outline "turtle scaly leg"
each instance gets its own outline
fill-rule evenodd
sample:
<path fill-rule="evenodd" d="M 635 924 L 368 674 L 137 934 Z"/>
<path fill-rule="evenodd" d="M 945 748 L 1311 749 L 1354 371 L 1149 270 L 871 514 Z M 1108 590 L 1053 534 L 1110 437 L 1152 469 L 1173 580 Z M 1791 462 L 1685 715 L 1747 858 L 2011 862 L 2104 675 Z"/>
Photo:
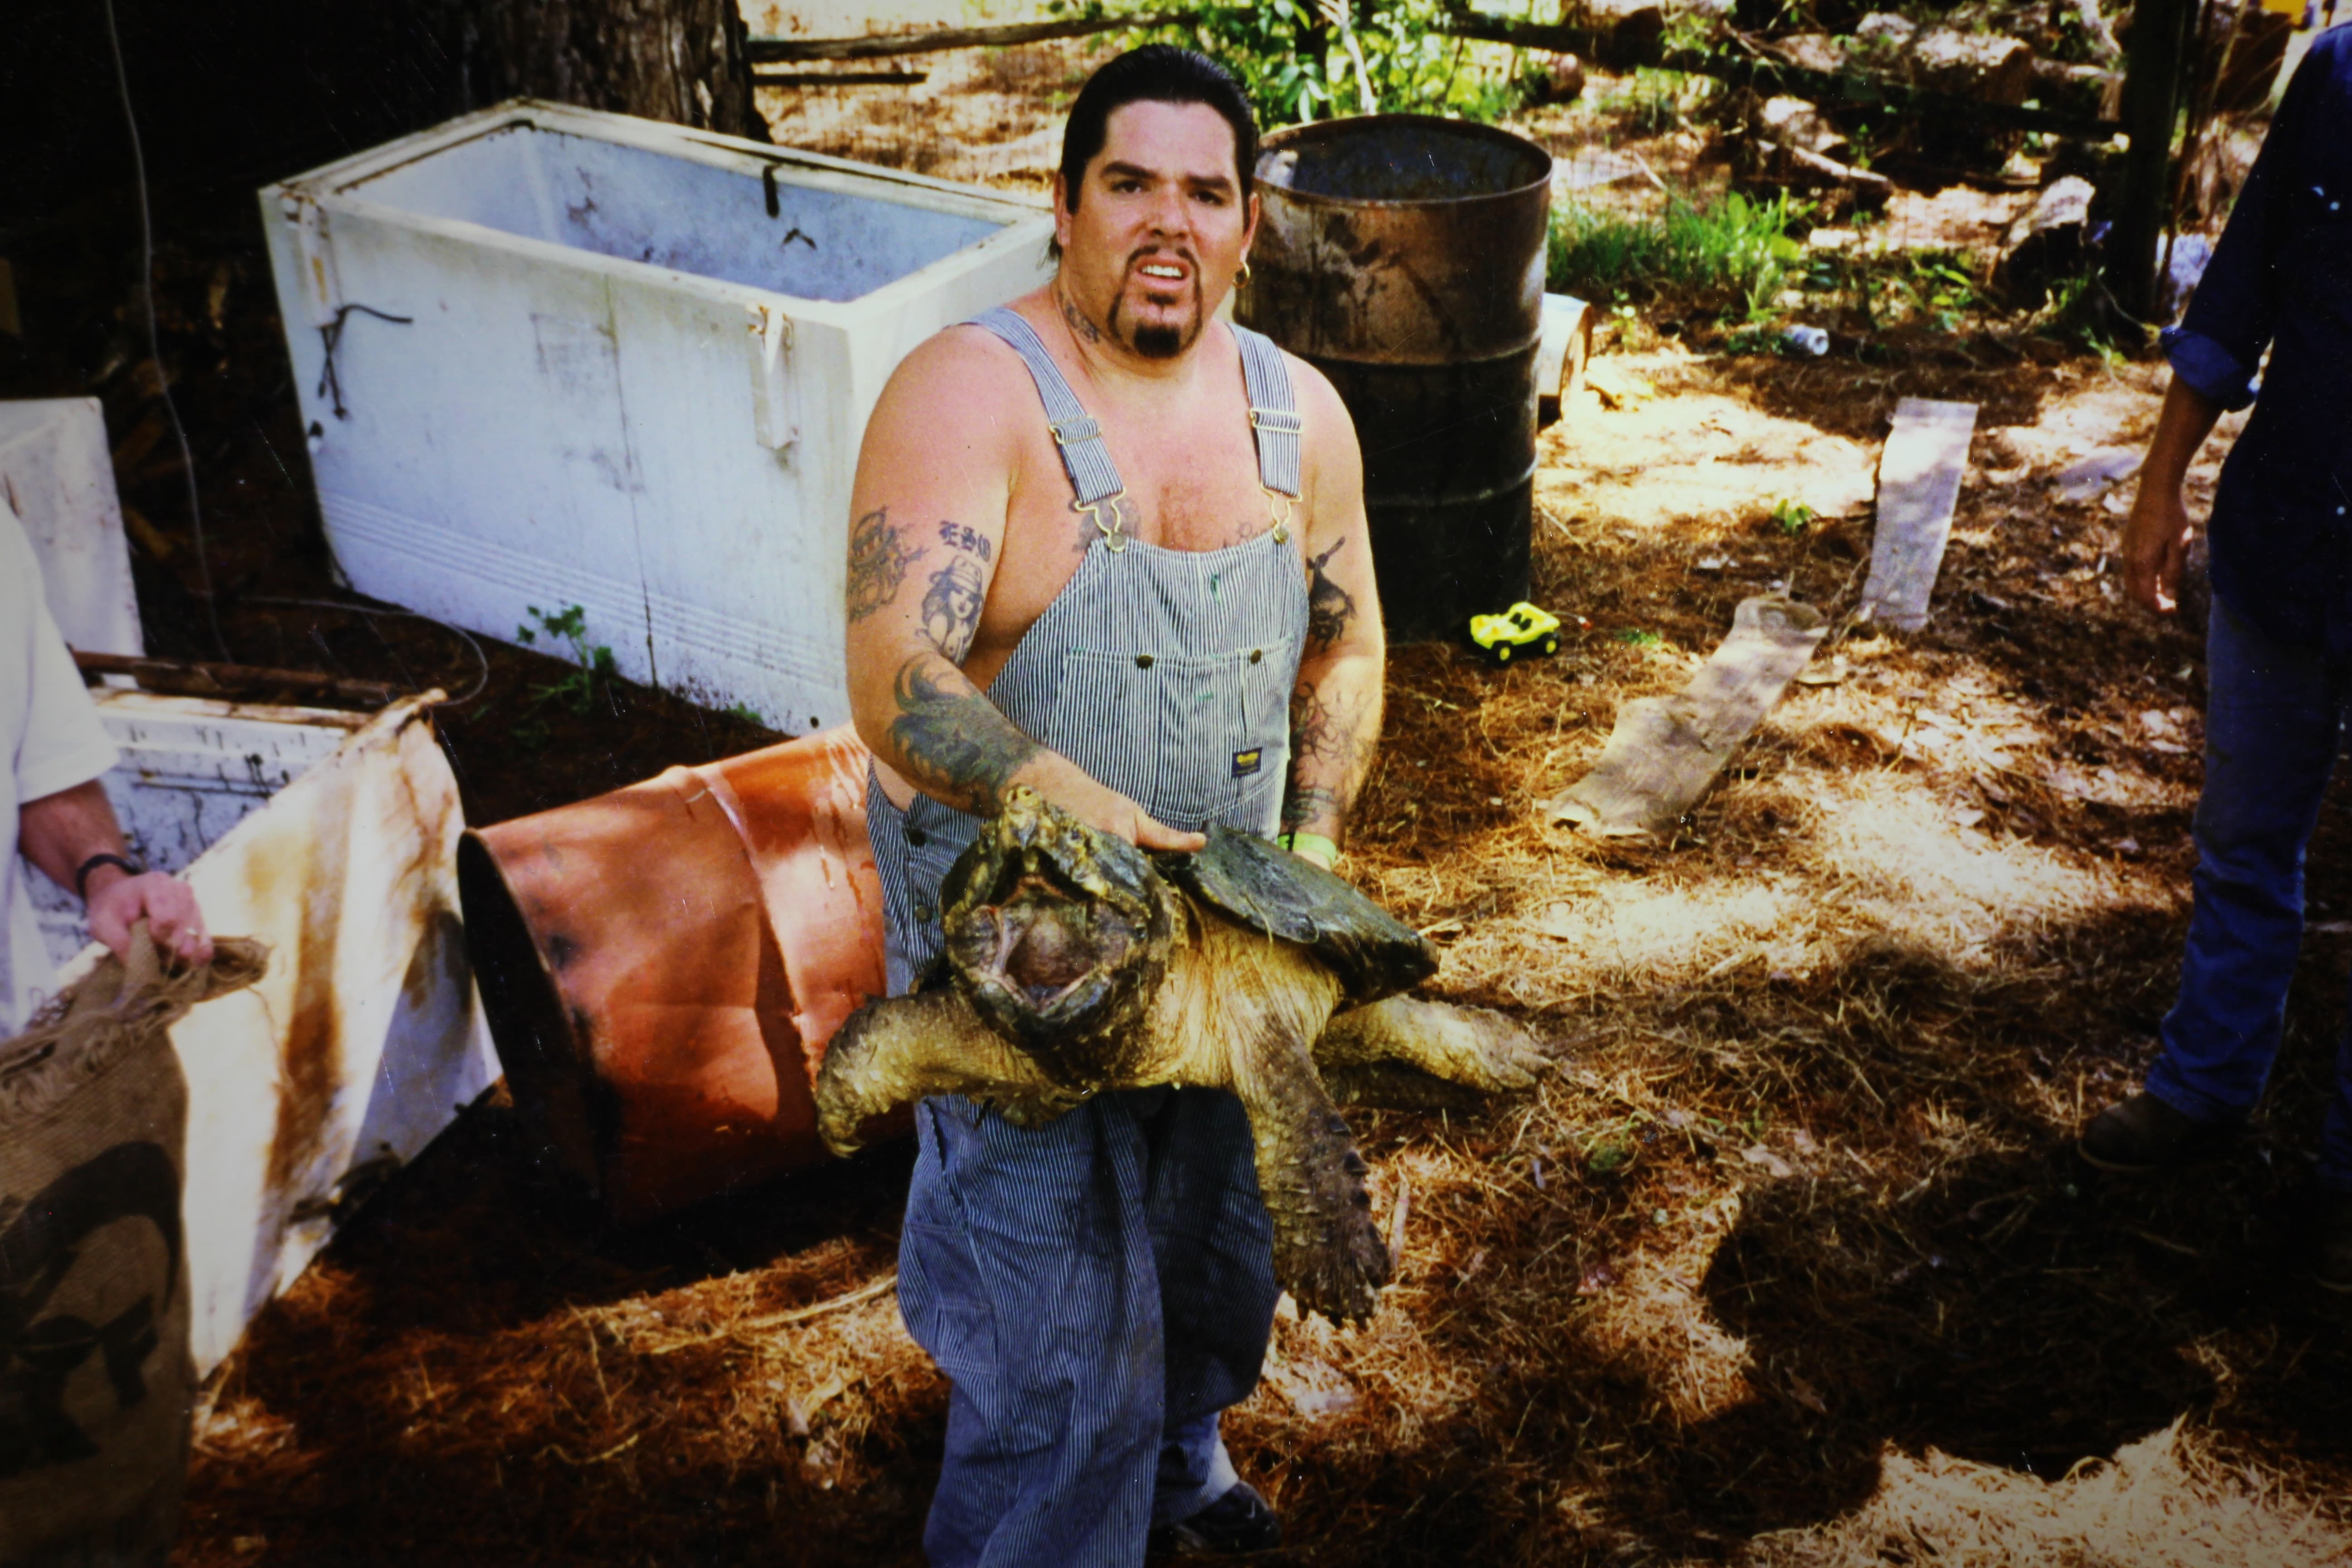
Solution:
<path fill-rule="evenodd" d="M 1373 1218 L 1364 1179 L 1367 1168 L 1348 1128 L 1322 1087 L 1303 1039 L 1267 1031 L 1256 1049 L 1234 1052 L 1234 1088 L 1250 1117 L 1260 1191 L 1272 1222 L 1275 1276 L 1305 1309 L 1341 1321 L 1370 1318 L 1391 1268 L 1388 1248 Z"/>
<path fill-rule="evenodd" d="M 845 1156 L 858 1149 L 864 1123 L 910 1101 L 933 1094 L 967 1094 L 1008 1106 L 1067 1098 L 1028 1058 L 984 1026 L 960 993 L 942 992 L 868 1002 L 845 1021 L 830 1043 L 816 1079 L 814 1094 L 822 1138 L 834 1153 Z"/>
<path fill-rule="evenodd" d="M 1411 1076 L 1395 1068 L 1412 1069 L 1482 1093 L 1523 1091 L 1534 1088 L 1535 1075 L 1550 1064 L 1526 1030 L 1500 1014 L 1401 994 L 1333 1016 L 1315 1043 L 1315 1058 L 1335 1079 L 1360 1078 L 1367 1089 L 1391 1081 L 1409 1082 Z"/>

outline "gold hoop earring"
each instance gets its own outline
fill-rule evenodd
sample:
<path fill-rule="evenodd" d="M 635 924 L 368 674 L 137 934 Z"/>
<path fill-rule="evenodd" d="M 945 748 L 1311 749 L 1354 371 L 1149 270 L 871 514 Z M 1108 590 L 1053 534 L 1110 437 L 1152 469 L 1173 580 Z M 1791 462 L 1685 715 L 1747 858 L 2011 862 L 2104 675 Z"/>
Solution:
<path fill-rule="evenodd" d="M 1246 287 L 1252 279 L 1252 270 L 1245 258 L 1242 263 L 1234 278 L 1235 288 Z"/>

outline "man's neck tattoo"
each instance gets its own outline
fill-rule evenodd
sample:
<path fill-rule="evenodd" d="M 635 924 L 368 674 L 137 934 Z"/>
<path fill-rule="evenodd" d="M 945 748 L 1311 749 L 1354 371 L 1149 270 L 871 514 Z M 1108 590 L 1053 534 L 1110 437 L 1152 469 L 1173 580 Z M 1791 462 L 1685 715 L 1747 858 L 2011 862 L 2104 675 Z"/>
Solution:
<path fill-rule="evenodd" d="M 1054 290 L 1055 300 L 1064 319 L 1074 337 L 1087 344 L 1099 345 L 1103 340 L 1102 331 L 1086 316 L 1057 283 Z"/>

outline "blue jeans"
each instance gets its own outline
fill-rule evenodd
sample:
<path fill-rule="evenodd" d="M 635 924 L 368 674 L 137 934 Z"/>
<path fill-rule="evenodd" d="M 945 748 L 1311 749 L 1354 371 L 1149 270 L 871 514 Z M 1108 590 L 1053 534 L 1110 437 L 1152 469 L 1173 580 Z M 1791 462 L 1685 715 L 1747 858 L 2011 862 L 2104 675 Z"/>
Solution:
<path fill-rule="evenodd" d="M 2204 786 L 2192 827 L 2199 856 L 2179 997 L 2161 1026 L 2162 1053 L 2147 1079 L 2147 1090 L 2200 1123 L 2242 1118 L 2260 1099 L 2280 1045 L 2287 995 L 2303 930 L 2305 856 L 2339 749 L 2347 699 L 2352 699 L 2352 665 L 2330 661 L 2322 651 L 2275 644 L 2217 598 L 2210 624 Z M 2318 1173 L 2325 1185 L 2352 1192 L 2352 1032 L 2339 1044 L 2336 1093 L 2325 1122 Z"/>
<path fill-rule="evenodd" d="M 1258 1192 L 1247 1116 L 1225 1091 L 1161 1088 L 1101 1095 L 1043 1128 L 1024 1130 L 958 1096 L 926 1099 L 918 1113 L 919 1145 L 900 1249 L 900 1300 L 908 1330 L 952 1382 L 945 1459 L 925 1531 L 925 1553 L 938 1566 L 1060 1564 L 1132 1568 L 1142 1562 L 1149 1528 L 1185 1518 L 1221 1496 L 1236 1479 L 1218 1432 L 1219 1413 L 1255 1387 L 1278 1294 L 1272 1274 L 1270 1225 Z"/>

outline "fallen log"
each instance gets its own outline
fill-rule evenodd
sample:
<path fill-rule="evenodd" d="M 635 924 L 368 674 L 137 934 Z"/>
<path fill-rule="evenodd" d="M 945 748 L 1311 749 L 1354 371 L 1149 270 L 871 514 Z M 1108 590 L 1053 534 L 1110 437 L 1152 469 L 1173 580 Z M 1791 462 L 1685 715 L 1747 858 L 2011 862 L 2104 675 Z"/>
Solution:
<path fill-rule="evenodd" d="M 1431 31 L 1445 36 L 1582 56 L 1621 68 L 1640 66 L 1708 77 L 1769 94 L 1788 93 L 1820 103 L 1877 104 L 1940 117 L 1947 121 L 2005 130 L 2032 131 L 2105 141 L 2123 128 L 2116 121 L 2016 104 L 1990 102 L 1920 87 L 1854 68 L 1807 68 L 1761 53 L 1742 55 L 1691 48 L 1666 49 L 1660 44 L 1611 61 L 1602 53 L 1612 42 L 1591 27 L 1517 22 L 1473 14 L 1451 14 L 1431 24 Z"/>
<path fill-rule="evenodd" d="M 1673 697 L 1635 699 L 1623 705 L 1599 762 L 1586 776 L 1538 810 L 1550 824 L 1570 823 L 1608 837 L 1664 834 L 1700 798 L 1736 750 L 1754 731 L 1824 637 L 1829 625 L 1818 609 L 1783 597 L 1760 595 L 1743 600 L 1735 612 L 1733 630 L 1684 689 Z"/>
<path fill-rule="evenodd" d="M 1074 38 L 1111 31 L 1186 24 L 1198 19 L 1198 12 L 1185 11 L 940 30 L 930 33 L 875 35 L 855 37 L 802 39 L 759 36 L 747 40 L 747 56 L 751 64 L 832 59 L 856 59 Z"/>

